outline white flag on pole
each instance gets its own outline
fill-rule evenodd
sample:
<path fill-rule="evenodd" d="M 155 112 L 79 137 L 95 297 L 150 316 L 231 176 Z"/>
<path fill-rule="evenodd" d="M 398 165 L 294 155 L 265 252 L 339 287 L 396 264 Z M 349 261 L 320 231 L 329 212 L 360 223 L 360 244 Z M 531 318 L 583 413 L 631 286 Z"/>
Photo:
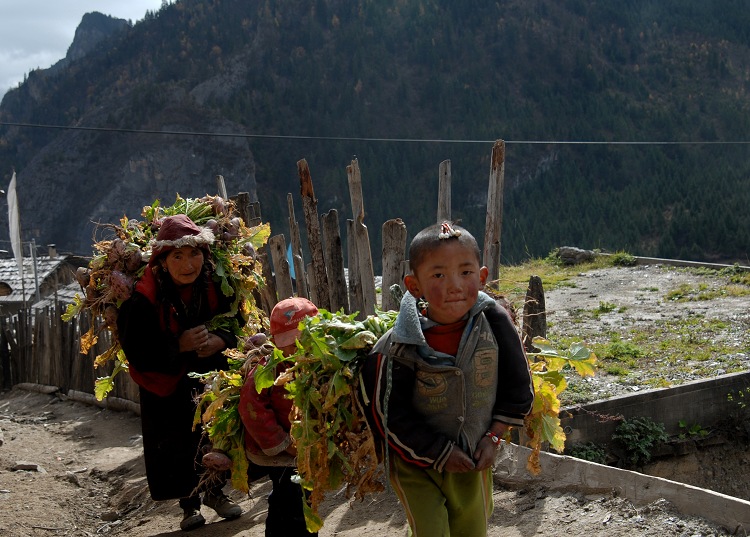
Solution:
<path fill-rule="evenodd" d="M 14 171 L 12 177 L 8 190 L 7 199 L 8 205 L 9 228 L 11 245 L 14 256 L 18 265 L 19 275 L 23 281 L 23 255 L 20 226 L 20 218 L 16 187 L 16 175 Z"/>

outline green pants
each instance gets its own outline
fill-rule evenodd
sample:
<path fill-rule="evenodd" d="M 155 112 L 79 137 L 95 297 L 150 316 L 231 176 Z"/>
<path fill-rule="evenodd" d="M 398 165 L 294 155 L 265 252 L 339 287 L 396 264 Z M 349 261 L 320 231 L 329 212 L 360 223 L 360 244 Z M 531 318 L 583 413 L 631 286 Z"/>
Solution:
<path fill-rule="evenodd" d="M 409 534 L 415 537 L 485 537 L 487 533 L 487 524 L 494 507 L 493 494 L 492 468 L 479 472 L 452 473 L 420 468 L 407 464 L 397 456 L 391 456 L 390 461 L 390 481 L 405 511 L 410 528 Z"/>

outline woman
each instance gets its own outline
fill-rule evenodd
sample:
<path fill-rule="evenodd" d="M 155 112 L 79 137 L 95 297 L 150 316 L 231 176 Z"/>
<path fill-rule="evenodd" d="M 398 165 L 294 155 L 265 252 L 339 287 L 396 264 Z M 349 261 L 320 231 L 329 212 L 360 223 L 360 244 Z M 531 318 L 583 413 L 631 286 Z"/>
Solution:
<path fill-rule="evenodd" d="M 178 499 L 183 512 L 182 530 L 190 530 L 205 524 L 205 519 L 200 512 L 201 498 L 197 489 L 202 471 L 198 456 L 201 443 L 201 431 L 192 427 L 195 410 L 194 395 L 204 388 L 199 380 L 190 378 L 188 372 L 204 372 L 227 368 L 227 362 L 221 351 L 236 344 L 234 333 L 218 330 L 208 331 L 205 323 L 217 314 L 229 311 L 230 302 L 215 285 L 210 276 L 209 249 L 215 238 L 210 230 L 199 227 L 184 214 L 164 218 L 152 246 L 152 254 L 143 276 L 137 283 L 132 296 L 121 305 L 117 323 L 118 335 L 129 364 L 130 376 L 139 384 L 143 440 L 147 479 L 151 495 L 154 500 Z M 241 508 L 222 493 L 223 481 L 203 493 L 203 504 L 213 508 L 222 518 L 236 518 L 242 514 Z"/>

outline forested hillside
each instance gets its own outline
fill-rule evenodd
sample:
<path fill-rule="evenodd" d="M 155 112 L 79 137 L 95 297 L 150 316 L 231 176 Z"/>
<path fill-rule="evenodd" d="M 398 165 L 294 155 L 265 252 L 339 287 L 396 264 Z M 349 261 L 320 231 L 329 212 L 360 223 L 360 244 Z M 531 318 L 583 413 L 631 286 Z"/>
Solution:
<path fill-rule="evenodd" d="M 133 216 L 156 196 L 200 196 L 214 189 L 213 175 L 224 173 L 230 191 L 255 190 L 274 232 L 287 234 L 286 193 L 300 194 L 295 163 L 304 157 L 310 165 L 320 212 L 337 209 L 342 219 L 349 218 L 346 166 L 356 157 L 362 172 L 367 223 L 377 252 L 380 227 L 386 219 L 401 217 L 412 232 L 435 219 L 439 162 L 451 159 L 453 180 L 453 215 L 482 238 L 492 141 L 506 139 L 506 184 L 502 255 L 503 263 L 545 254 L 563 244 L 643 255 L 747 263 L 750 223 L 744 216 L 750 197 L 750 51 L 750 13 L 744 1 L 655 0 L 651 1 L 515 0 L 482 3 L 469 0 L 177 0 L 99 44 L 96 49 L 53 74 L 33 71 L 23 85 L 7 94 L 0 105 L 0 122 L 94 127 L 103 131 L 80 131 L 0 125 L 0 173 L 7 185 L 12 165 L 19 171 L 23 229 L 41 242 L 55 242 L 61 250 L 88 255 L 91 233 L 85 222 Z M 199 133 L 203 136 L 132 133 L 121 130 Z"/>

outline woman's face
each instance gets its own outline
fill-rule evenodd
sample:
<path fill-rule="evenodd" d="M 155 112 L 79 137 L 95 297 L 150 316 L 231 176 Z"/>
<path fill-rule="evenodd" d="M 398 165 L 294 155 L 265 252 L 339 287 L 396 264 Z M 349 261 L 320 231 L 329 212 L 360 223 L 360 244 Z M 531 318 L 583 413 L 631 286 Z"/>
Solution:
<path fill-rule="evenodd" d="M 201 272 L 204 260 L 204 256 L 203 252 L 200 248 L 189 246 L 186 246 L 169 251 L 161 264 L 167 271 L 176 285 L 180 286 L 189 285 L 195 282 Z"/>

